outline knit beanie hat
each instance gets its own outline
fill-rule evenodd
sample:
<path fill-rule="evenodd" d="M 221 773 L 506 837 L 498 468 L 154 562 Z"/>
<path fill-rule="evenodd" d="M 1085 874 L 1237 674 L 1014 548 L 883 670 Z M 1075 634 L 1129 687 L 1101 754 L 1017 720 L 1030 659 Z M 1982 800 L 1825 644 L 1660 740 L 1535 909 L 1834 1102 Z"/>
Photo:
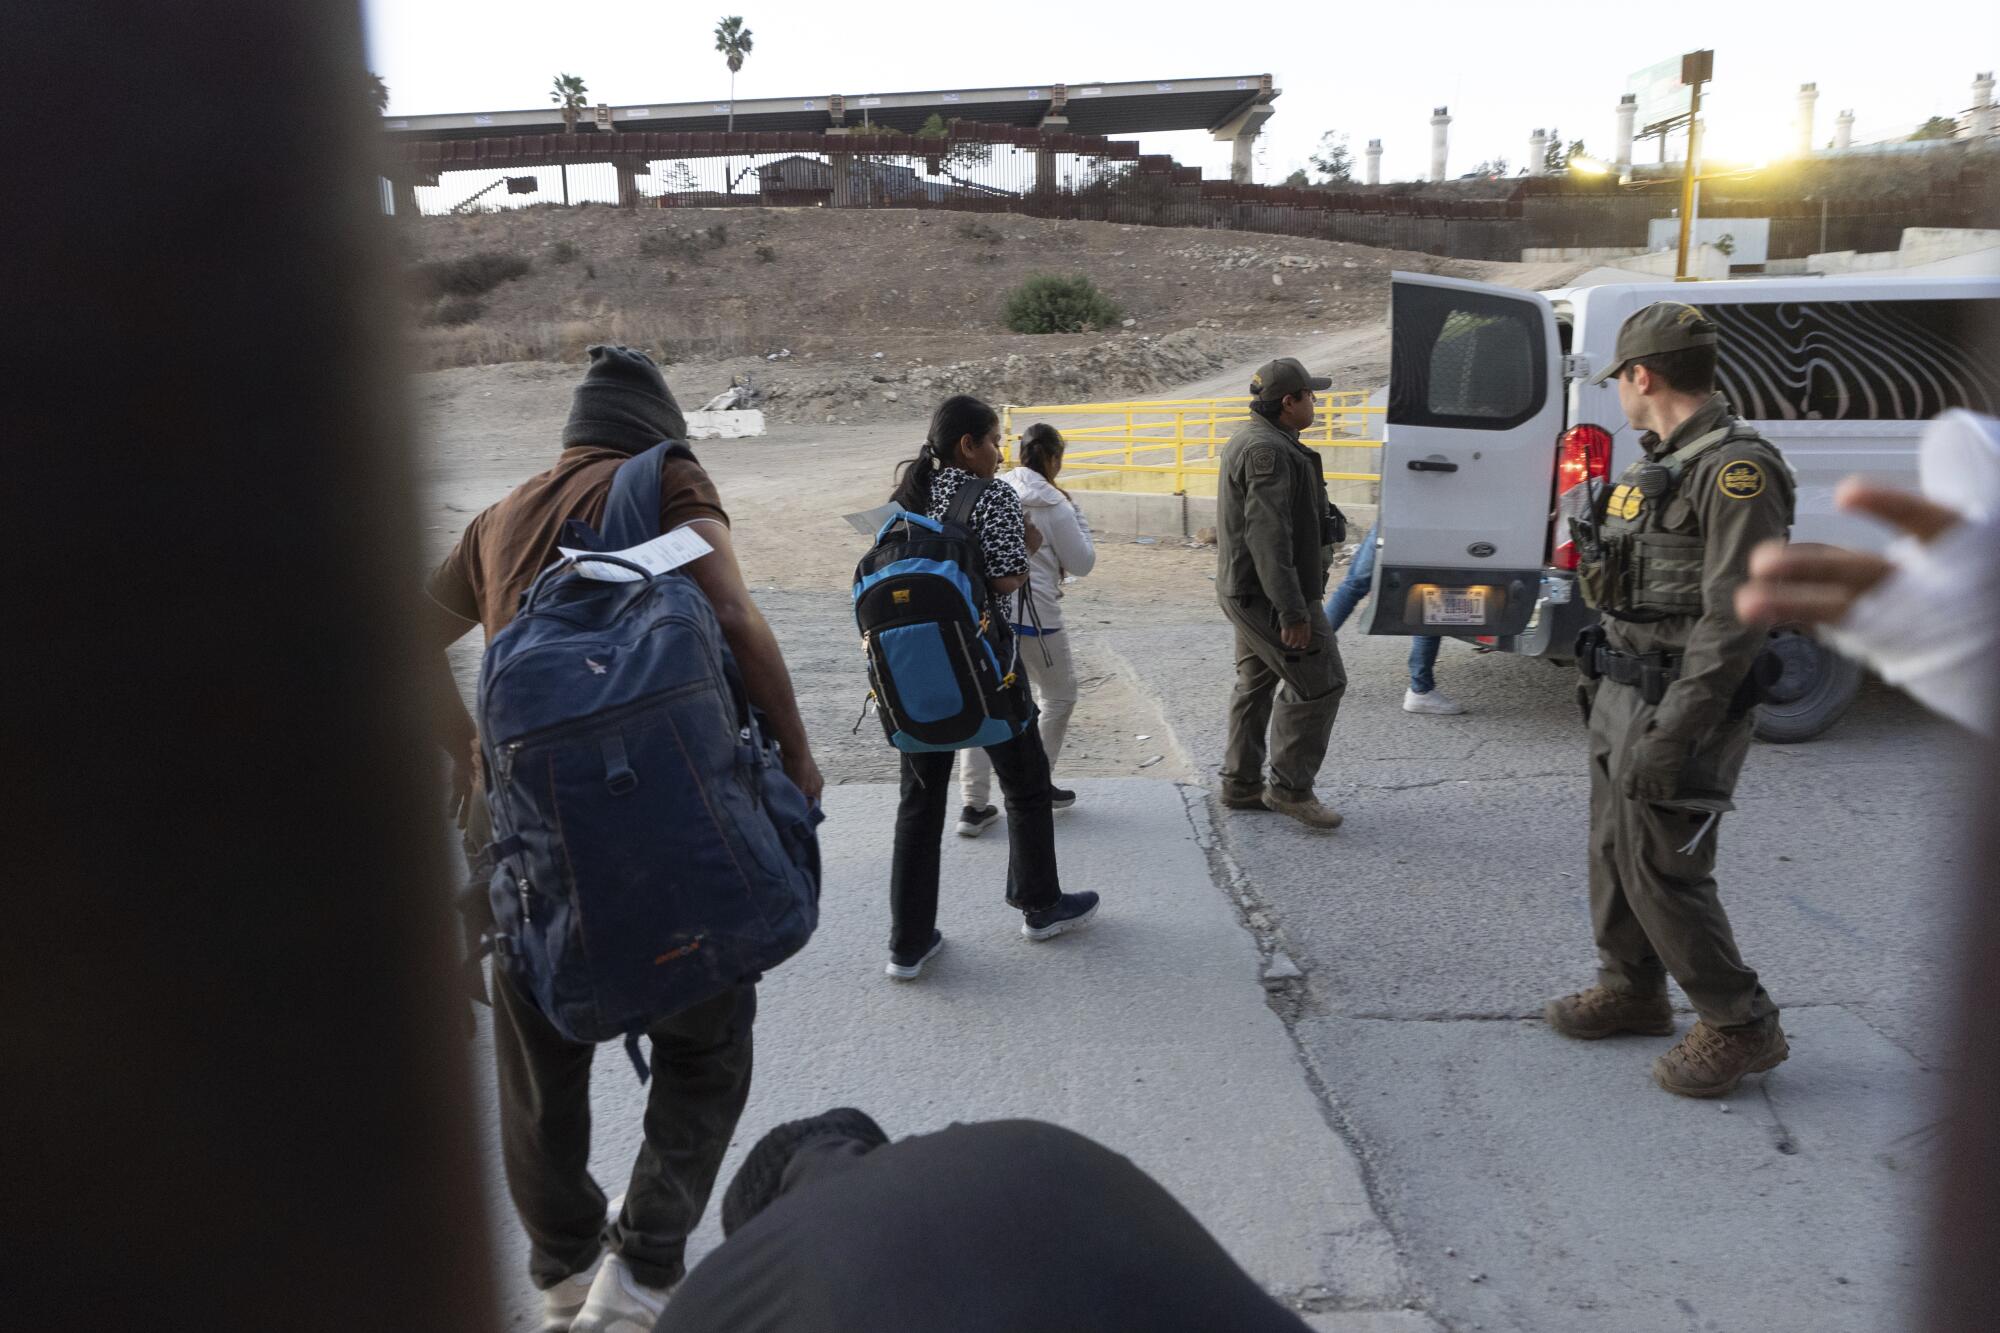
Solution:
<path fill-rule="evenodd" d="M 615 448 L 629 455 L 640 453 L 664 439 L 686 440 L 685 418 L 656 364 L 643 353 L 623 346 L 597 345 L 589 348 L 590 365 L 582 382 L 575 388 L 572 407 L 562 434 L 563 446 L 590 445 Z"/>

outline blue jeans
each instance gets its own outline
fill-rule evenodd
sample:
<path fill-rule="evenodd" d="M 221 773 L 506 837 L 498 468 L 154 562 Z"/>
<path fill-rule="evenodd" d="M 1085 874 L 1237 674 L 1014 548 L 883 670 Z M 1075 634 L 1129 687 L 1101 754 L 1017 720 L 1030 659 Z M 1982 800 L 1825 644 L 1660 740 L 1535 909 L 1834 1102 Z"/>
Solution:
<path fill-rule="evenodd" d="M 1337 585 L 1327 600 L 1325 610 L 1332 631 L 1337 633 L 1359 603 L 1369 595 L 1376 559 L 1379 525 L 1371 528 L 1362 543 L 1343 581 Z M 1408 661 L 1410 688 L 1414 693 L 1425 694 L 1435 689 L 1434 667 L 1441 648 L 1441 638 L 1432 636 L 1412 637 Z"/>

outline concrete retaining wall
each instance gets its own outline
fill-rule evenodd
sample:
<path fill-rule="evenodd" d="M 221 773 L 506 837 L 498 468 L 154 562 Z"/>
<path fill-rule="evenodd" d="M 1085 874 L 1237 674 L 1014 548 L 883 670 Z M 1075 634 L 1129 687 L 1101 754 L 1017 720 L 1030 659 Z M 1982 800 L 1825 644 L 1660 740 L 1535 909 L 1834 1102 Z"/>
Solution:
<path fill-rule="evenodd" d="M 1211 497 L 1075 489 L 1071 494 L 1097 536 L 1120 540 L 1147 537 L 1166 539 L 1187 539 L 1215 525 L 1216 501 Z M 1358 540 L 1375 517 L 1376 507 L 1373 483 L 1329 483 L 1329 496 L 1350 520 L 1349 541 Z"/>

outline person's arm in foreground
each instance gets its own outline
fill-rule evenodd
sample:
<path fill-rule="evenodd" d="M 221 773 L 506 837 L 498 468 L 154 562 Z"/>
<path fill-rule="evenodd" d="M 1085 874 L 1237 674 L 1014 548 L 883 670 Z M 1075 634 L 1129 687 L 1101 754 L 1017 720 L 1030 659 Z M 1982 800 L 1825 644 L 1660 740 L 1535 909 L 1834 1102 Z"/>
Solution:
<path fill-rule="evenodd" d="M 1866 662 L 1938 713 L 1987 734 L 1994 728 L 1993 703 L 1986 682 L 1991 658 L 2000 645 L 2000 613 L 1993 604 L 2000 591 L 2000 523 L 1966 521 L 1956 511 L 1912 493 L 1851 478 L 1836 493 L 1841 510 L 1871 516 L 1912 539 L 1897 559 L 1821 544 L 1766 544 L 1752 555 L 1749 579 L 1737 593 L 1737 611 L 1747 622 L 1794 623 L 1826 629 L 1836 647 Z"/>
<path fill-rule="evenodd" d="M 728 526 L 710 519 L 698 519 L 700 535 L 715 549 L 687 566 L 688 572 L 708 598 L 737 662 L 750 702 L 763 712 L 782 750 L 785 772 L 810 800 L 819 801 L 825 781 L 813 759 L 788 670 L 774 633 L 752 599 L 735 556 Z"/>

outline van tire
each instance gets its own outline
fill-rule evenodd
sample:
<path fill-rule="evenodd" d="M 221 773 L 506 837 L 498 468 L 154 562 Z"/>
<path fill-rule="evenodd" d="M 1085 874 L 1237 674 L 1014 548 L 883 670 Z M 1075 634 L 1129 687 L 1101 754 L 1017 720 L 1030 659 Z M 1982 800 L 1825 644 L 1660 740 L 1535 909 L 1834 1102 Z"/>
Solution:
<path fill-rule="evenodd" d="M 1783 662 L 1783 674 L 1772 688 L 1771 697 L 1754 711 L 1753 732 L 1758 739 L 1775 743 L 1795 743 L 1813 739 L 1833 727 L 1848 709 L 1863 683 L 1863 667 L 1794 628 L 1784 627 L 1772 631 L 1770 646 Z"/>

